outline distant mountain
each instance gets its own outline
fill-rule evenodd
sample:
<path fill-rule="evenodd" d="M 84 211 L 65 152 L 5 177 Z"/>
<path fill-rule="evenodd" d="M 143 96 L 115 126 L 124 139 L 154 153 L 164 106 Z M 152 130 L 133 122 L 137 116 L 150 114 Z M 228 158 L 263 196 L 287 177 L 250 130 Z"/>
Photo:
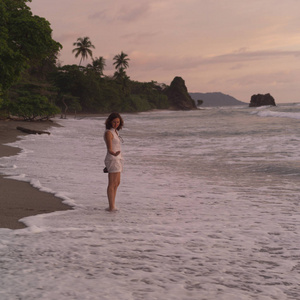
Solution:
<path fill-rule="evenodd" d="M 203 104 L 199 107 L 203 107 L 224 106 L 231 106 L 242 105 L 246 105 L 247 103 L 240 101 L 229 95 L 224 94 L 220 92 L 214 92 L 210 93 L 189 93 L 192 98 L 196 103 L 197 106 L 197 100 L 203 100 Z"/>

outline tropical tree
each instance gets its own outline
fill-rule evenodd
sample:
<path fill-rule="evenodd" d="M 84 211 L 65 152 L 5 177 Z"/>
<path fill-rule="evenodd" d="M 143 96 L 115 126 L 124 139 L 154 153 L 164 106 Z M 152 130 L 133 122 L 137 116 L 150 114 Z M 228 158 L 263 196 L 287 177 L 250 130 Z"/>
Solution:
<path fill-rule="evenodd" d="M 13 101 L 5 101 L 3 105 L 5 110 L 9 113 L 9 115 L 17 116 L 22 119 L 26 121 L 31 121 L 48 119 L 56 114 L 60 112 L 59 108 L 53 104 L 48 101 L 47 97 L 40 95 L 34 95 L 28 92 L 23 92 L 23 96 L 19 96 L 16 101 L 12 102 Z"/>
<path fill-rule="evenodd" d="M 117 70 L 114 75 L 114 79 L 119 83 L 122 85 L 122 89 L 123 93 L 127 94 L 131 93 L 130 92 L 128 88 L 129 82 L 129 78 L 126 73 L 125 70 L 125 69 L 129 67 L 129 59 L 127 54 L 122 51 L 121 54 L 115 55 L 113 59 L 114 61 L 113 65 L 115 65 L 115 67 Z"/>
<path fill-rule="evenodd" d="M 104 68 L 106 65 L 106 60 L 102 57 L 97 58 L 97 56 L 94 60 L 93 58 L 92 64 L 88 64 L 87 67 L 89 69 L 93 70 L 93 71 L 101 76 L 103 75 Z"/>
<path fill-rule="evenodd" d="M 55 59 L 57 54 L 62 47 L 62 46 L 51 38 L 52 30 L 49 23 L 46 19 L 33 15 L 26 3 L 32 1 L 28 0 L 1 0 L 0 3 L 0 93 L 4 94 L 21 76 L 24 71 L 34 64 L 36 65 L 43 60 L 48 59 L 51 55 Z"/>
<path fill-rule="evenodd" d="M 83 38 L 78 38 L 76 42 L 72 43 L 74 44 L 72 45 L 77 47 L 72 50 L 72 53 L 76 53 L 75 54 L 76 59 L 80 54 L 81 56 L 81 57 L 79 65 L 80 67 L 82 60 L 84 60 L 88 58 L 88 56 L 92 57 L 92 50 L 89 48 L 95 48 L 95 47 L 91 42 L 88 36 Z"/>
<path fill-rule="evenodd" d="M 118 71 L 115 72 L 113 77 L 115 81 L 119 84 L 121 84 L 123 93 L 126 95 L 129 95 L 130 93 L 130 77 L 128 76 L 127 75 L 125 71 L 121 66 Z"/>
<path fill-rule="evenodd" d="M 127 54 L 125 54 L 122 50 L 121 54 L 115 55 L 114 59 L 113 57 L 114 62 L 113 64 L 117 70 L 121 71 L 122 68 L 123 72 L 125 69 L 129 67 L 129 59 Z"/>

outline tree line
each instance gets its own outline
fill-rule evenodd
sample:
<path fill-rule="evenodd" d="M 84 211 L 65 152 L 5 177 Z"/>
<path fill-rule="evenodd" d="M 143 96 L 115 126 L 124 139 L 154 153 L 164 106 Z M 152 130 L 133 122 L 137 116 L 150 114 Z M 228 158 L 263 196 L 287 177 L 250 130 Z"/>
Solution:
<path fill-rule="evenodd" d="M 129 112 L 144 111 L 157 108 L 169 108 L 168 97 L 163 93 L 163 89 L 155 82 L 140 82 L 131 80 L 126 71 L 129 67 L 129 56 L 122 51 L 113 57 L 113 63 L 116 72 L 111 76 L 104 75 L 106 60 L 102 57 L 93 57 L 94 46 L 89 37 L 80 37 L 73 44 L 73 52 L 76 58 L 80 58 L 79 65 L 58 65 L 58 53 L 63 48 L 61 44 L 52 39 L 52 30 L 49 23 L 46 19 L 33 15 L 26 3 L 32 0 L 0 0 L 0 111 L 3 116 L 16 116 L 26 120 L 46 119 L 58 113 L 64 114 L 77 112 L 92 113 L 104 113 L 112 111 Z M 90 57 L 93 63 L 82 66 L 82 62 Z"/>

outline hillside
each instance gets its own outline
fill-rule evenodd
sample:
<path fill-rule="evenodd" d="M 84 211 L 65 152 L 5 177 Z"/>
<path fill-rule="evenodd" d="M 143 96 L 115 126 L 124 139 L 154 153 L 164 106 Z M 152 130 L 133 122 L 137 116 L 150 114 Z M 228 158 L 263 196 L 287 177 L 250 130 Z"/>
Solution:
<path fill-rule="evenodd" d="M 197 100 L 203 100 L 203 105 L 202 103 L 201 107 L 224 106 L 247 105 L 245 104 L 247 103 L 238 100 L 233 97 L 229 95 L 226 95 L 220 92 L 214 92 L 210 93 L 189 93 L 193 100 L 195 100 L 195 101 L 197 105 Z"/>

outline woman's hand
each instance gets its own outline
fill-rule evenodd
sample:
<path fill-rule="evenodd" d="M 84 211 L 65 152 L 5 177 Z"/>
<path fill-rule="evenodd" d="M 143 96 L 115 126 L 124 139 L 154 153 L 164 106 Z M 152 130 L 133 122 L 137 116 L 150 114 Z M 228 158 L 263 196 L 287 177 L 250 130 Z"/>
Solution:
<path fill-rule="evenodd" d="M 110 154 L 114 156 L 118 156 L 120 153 L 120 151 L 115 152 L 111 151 L 109 151 Z"/>

